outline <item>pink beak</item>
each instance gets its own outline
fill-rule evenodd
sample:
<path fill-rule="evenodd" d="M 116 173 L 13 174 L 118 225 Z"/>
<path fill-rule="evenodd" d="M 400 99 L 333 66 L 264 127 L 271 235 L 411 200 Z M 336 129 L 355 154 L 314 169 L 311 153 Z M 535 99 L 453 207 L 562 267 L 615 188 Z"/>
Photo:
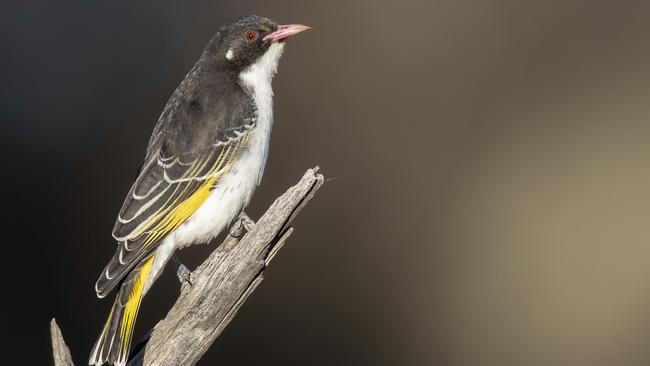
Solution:
<path fill-rule="evenodd" d="M 297 24 L 290 24 L 286 25 L 280 25 L 275 32 L 269 34 L 262 39 L 265 41 L 269 40 L 272 42 L 277 42 L 304 31 L 311 29 L 311 27 L 305 25 Z"/>

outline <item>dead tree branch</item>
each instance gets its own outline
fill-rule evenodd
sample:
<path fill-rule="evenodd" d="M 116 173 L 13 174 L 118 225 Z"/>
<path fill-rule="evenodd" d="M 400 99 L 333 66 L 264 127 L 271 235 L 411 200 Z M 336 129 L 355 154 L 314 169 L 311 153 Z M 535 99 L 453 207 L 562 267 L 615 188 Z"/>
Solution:
<path fill-rule="evenodd" d="M 274 202 L 248 233 L 239 239 L 228 236 L 224 241 L 191 275 L 191 285 L 186 283 L 182 285 L 179 297 L 165 318 L 158 323 L 150 333 L 150 337 L 145 340 L 132 351 L 128 366 L 145 365 L 195 365 L 234 317 L 242 305 L 263 279 L 263 272 L 293 231 L 290 225 L 298 213 L 313 196 L 325 180 L 316 167 L 307 171 L 299 182 L 288 190 Z M 51 330 L 55 366 L 73 366 L 72 359 L 56 322 L 52 319 Z"/>

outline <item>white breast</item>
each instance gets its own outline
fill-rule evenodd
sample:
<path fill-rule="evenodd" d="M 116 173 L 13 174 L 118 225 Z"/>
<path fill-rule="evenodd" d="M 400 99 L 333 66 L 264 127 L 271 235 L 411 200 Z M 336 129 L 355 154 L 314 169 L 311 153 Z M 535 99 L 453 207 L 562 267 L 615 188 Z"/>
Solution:
<path fill-rule="evenodd" d="M 216 236 L 230 224 L 248 204 L 256 188 L 260 183 L 268 155 L 270 137 L 273 120 L 273 94 L 271 82 L 276 71 L 278 62 L 283 50 L 283 44 L 274 42 L 260 59 L 240 74 L 241 82 L 249 89 L 257 107 L 256 127 L 252 131 L 249 148 L 245 154 L 235 162 L 229 173 L 219 179 L 217 186 L 203 205 L 182 225 L 172 234 L 174 239 L 176 248 L 182 247 L 195 243 L 206 243 Z"/>

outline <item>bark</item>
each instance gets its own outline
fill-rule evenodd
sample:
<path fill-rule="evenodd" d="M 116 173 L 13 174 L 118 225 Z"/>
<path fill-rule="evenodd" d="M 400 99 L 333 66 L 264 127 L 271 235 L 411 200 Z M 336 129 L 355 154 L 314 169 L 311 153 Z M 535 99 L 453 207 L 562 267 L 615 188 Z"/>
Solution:
<path fill-rule="evenodd" d="M 278 198 L 244 236 L 239 239 L 229 236 L 224 241 L 190 276 L 190 282 L 182 285 L 179 297 L 164 319 L 157 324 L 146 339 L 132 351 L 128 365 L 195 365 L 233 318 L 246 300 L 263 279 L 263 272 L 294 230 L 290 225 L 297 215 L 323 183 L 324 179 L 317 167 L 307 171 L 299 182 Z M 70 353 L 53 318 L 51 328 L 55 366 L 73 366 Z"/>

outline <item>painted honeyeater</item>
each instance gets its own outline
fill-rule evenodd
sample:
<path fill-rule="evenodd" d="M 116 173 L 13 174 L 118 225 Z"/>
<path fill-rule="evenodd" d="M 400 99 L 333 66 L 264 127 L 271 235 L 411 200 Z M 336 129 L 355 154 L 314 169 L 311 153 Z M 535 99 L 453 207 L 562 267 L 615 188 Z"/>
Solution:
<path fill-rule="evenodd" d="M 173 93 L 162 112 L 150 138 L 143 163 L 118 215 L 113 231 L 117 246 L 116 252 L 101 274 L 95 286 L 97 296 L 102 299 L 115 287 L 118 291 L 112 309 L 91 352 L 89 365 L 108 364 L 125 365 L 128 359 L 134 327 L 141 301 L 176 250 L 194 244 L 208 242 L 231 224 L 244 210 L 261 180 L 268 154 L 273 117 L 273 93 L 271 83 L 284 48 L 286 38 L 310 28 L 300 24 L 280 25 L 270 19 L 258 16 L 247 16 L 225 24 L 211 39 L 196 63 Z"/>

